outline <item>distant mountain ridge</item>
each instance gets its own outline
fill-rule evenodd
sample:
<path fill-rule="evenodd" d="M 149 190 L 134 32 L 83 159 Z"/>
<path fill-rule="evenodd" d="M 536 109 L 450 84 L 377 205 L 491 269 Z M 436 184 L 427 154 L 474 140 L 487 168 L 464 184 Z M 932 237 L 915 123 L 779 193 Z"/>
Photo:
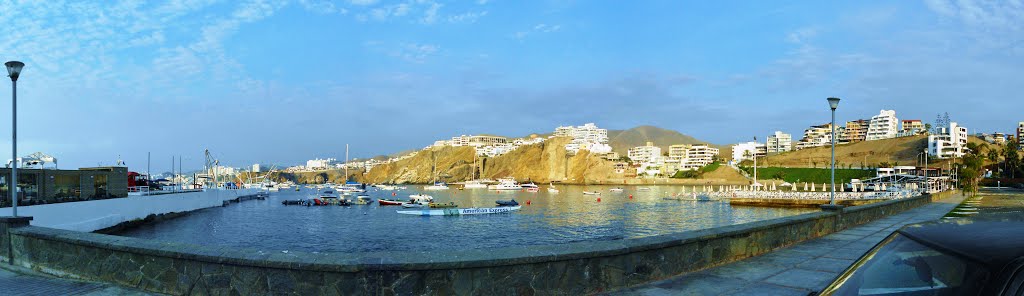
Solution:
<path fill-rule="evenodd" d="M 677 131 L 646 125 L 642 125 L 626 130 L 608 130 L 609 144 L 615 152 L 625 155 L 628 149 L 639 146 L 644 146 L 648 142 L 653 142 L 654 145 L 659 147 L 666 153 L 669 146 L 679 144 L 708 144 L 717 148 L 718 146 L 708 142 L 700 140 L 688 135 L 683 134 Z"/>

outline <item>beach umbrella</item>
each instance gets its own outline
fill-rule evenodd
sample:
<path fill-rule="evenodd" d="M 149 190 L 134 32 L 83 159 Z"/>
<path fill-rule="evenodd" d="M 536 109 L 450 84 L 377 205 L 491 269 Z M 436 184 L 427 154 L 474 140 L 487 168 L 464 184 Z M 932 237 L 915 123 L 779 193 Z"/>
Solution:
<path fill-rule="evenodd" d="M 881 189 L 882 191 L 886 191 L 886 186 L 883 182 L 883 184 L 881 184 Z"/>
<path fill-rule="evenodd" d="M 804 184 L 803 191 L 808 191 L 808 185 L 806 181 Z"/>
<path fill-rule="evenodd" d="M 810 191 L 816 191 L 816 186 L 815 188 L 816 184 L 815 183 L 811 183 Z"/>

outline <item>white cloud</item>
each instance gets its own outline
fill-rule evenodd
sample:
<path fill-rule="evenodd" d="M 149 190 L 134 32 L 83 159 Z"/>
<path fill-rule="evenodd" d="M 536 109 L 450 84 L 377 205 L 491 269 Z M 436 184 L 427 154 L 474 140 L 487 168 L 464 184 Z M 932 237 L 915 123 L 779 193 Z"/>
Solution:
<path fill-rule="evenodd" d="M 438 17 L 438 12 L 442 6 L 442 4 L 435 2 L 431 2 L 428 7 L 420 21 L 425 24 L 431 24 L 435 23 Z"/>
<path fill-rule="evenodd" d="M 377 0 L 349 0 L 349 3 L 360 6 L 367 6 L 376 4 L 379 1 Z"/>
<path fill-rule="evenodd" d="M 534 33 L 552 33 L 557 32 L 561 30 L 561 25 L 550 25 L 543 23 L 539 23 L 541 24 L 534 25 L 531 29 L 523 31 L 518 31 L 512 34 L 512 37 L 516 39 L 522 40 Z"/>
<path fill-rule="evenodd" d="M 449 16 L 447 21 L 450 23 L 475 23 L 478 19 L 487 15 L 489 11 L 484 11 L 480 12 L 469 12 L 461 14 Z"/>

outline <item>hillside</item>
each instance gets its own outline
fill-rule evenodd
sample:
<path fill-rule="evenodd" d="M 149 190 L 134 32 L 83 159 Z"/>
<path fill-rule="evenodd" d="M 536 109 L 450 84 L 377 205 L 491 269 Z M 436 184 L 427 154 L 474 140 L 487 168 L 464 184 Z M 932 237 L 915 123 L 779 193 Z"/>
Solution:
<path fill-rule="evenodd" d="M 888 163 L 894 165 L 919 165 L 919 155 L 927 149 L 927 135 L 851 143 L 836 146 L 836 159 L 837 167 L 847 168 L 876 167 L 883 163 Z M 828 166 L 831 155 L 830 145 L 782 153 L 759 159 L 758 165 L 766 167 L 772 166 L 785 167 L 823 168 Z M 944 165 L 949 160 L 941 160 L 929 159 L 929 166 L 936 166 Z M 969 141 L 979 143 L 983 142 L 975 137 L 971 137 Z"/>
<path fill-rule="evenodd" d="M 673 130 L 664 129 L 652 126 L 640 126 L 625 130 L 608 130 L 609 144 L 614 151 L 624 155 L 629 148 L 646 145 L 646 142 L 653 142 L 655 146 L 660 147 L 663 151 L 667 152 L 669 146 L 677 144 L 708 144 L 708 143 Z M 712 144 L 712 146 L 720 149 L 723 148 Z"/>

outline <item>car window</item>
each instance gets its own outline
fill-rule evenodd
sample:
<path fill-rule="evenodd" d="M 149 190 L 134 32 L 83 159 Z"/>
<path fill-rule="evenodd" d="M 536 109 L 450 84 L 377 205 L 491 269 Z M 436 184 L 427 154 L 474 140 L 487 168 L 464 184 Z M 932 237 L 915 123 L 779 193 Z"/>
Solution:
<path fill-rule="evenodd" d="M 940 252 L 899 234 L 893 234 L 873 250 L 859 260 L 839 278 L 821 293 L 824 295 L 976 295 L 987 275 L 986 271 L 980 266 L 972 262 Z"/>

